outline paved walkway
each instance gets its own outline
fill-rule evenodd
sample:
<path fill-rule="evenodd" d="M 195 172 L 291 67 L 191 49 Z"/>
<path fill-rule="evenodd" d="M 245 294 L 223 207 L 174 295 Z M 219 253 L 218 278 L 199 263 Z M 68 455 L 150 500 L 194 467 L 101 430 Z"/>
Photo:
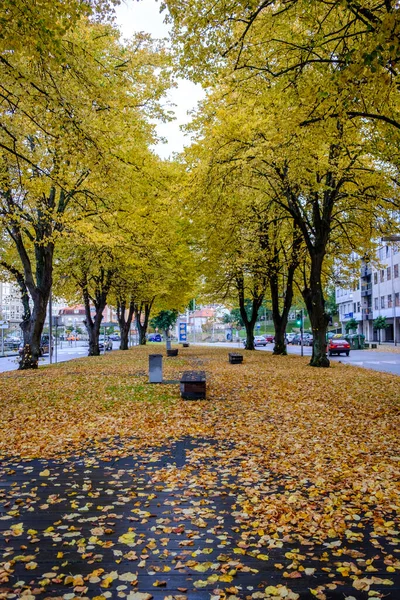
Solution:
<path fill-rule="evenodd" d="M 379 597 L 395 600 L 400 597 L 400 574 L 388 573 L 388 566 L 396 562 L 399 540 L 394 529 L 391 536 L 378 539 L 368 527 L 368 515 L 354 514 L 343 540 L 334 537 L 321 543 L 316 526 L 314 537 L 306 539 L 299 535 L 286 535 L 278 528 L 273 536 L 257 530 L 257 515 L 252 513 L 252 493 L 264 494 L 266 499 L 290 489 L 291 495 L 302 486 L 291 478 L 278 478 L 269 471 L 256 479 L 251 471 L 243 470 L 243 464 L 251 463 L 252 449 L 208 439 L 185 438 L 166 447 L 144 451 L 125 457 L 117 440 L 110 440 L 109 456 L 98 457 L 95 451 L 60 461 L 35 460 L 16 464 L 3 462 L 0 471 L 1 490 L 0 503 L 0 599 L 22 598 L 26 600 L 89 598 L 126 598 L 130 600 L 252 599 L 271 598 L 291 600 L 312 599 L 367 598 L 369 588 Z M 239 507 L 238 499 L 248 496 L 247 510 Z M 353 583 L 356 579 L 361 581 L 356 589 Z M 362 523 L 366 536 L 358 529 Z"/>

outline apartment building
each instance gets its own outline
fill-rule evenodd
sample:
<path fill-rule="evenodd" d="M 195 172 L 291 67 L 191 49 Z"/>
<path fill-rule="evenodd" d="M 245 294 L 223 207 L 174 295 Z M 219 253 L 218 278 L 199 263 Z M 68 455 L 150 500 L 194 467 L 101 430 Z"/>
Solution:
<path fill-rule="evenodd" d="M 0 281 L 0 311 L 1 319 L 10 323 L 11 324 L 18 324 L 21 322 L 24 310 L 21 299 L 21 294 L 18 286 L 10 282 L 4 282 Z"/>
<path fill-rule="evenodd" d="M 358 333 L 364 334 L 367 341 L 377 341 L 379 337 L 378 331 L 374 329 L 373 322 L 379 316 L 385 317 L 388 325 L 387 329 L 381 331 L 381 341 L 400 343 L 400 244 L 387 243 L 377 249 L 376 263 L 380 267 L 373 267 L 370 263 L 361 265 L 360 276 L 351 289 L 345 289 L 341 287 L 336 287 L 336 302 L 338 306 L 339 316 L 343 331 L 345 331 L 346 322 L 353 318 L 358 321 Z"/>

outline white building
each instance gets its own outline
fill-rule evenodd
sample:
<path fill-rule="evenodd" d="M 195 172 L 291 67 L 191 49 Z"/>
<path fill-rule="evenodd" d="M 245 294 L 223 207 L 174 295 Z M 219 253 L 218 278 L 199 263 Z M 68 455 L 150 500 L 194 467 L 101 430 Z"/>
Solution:
<path fill-rule="evenodd" d="M 373 267 L 366 263 L 361 267 L 360 276 L 352 289 L 336 288 L 336 302 L 338 306 L 340 320 L 344 332 L 346 322 L 353 318 L 358 321 L 358 333 L 364 334 L 367 341 L 378 341 L 379 333 L 373 328 L 373 321 L 380 316 L 385 317 L 389 327 L 385 330 L 381 330 L 381 341 L 400 343 L 400 246 L 392 243 L 384 244 L 378 249 L 376 258 L 380 268 Z"/>
<path fill-rule="evenodd" d="M 0 282 L 0 309 L 1 319 L 10 323 L 10 325 L 17 324 L 21 322 L 24 310 L 21 299 L 21 294 L 18 286 L 10 282 Z"/>

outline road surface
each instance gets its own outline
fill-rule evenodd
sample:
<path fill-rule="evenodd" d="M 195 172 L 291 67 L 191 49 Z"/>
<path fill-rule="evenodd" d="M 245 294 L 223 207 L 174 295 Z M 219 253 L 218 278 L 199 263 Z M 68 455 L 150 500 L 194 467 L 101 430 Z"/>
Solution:
<path fill-rule="evenodd" d="M 342 363 L 380 371 L 385 371 L 400 376 L 400 353 L 388 352 L 379 352 L 372 350 L 351 350 L 349 358 L 344 355 L 331 357 L 331 361 L 341 361 Z M 81 357 L 87 356 L 87 342 L 77 342 L 77 345 L 69 346 L 63 341 L 63 348 L 58 348 L 57 355 L 57 361 L 62 362 Z M 0 358 L 0 372 L 16 370 L 18 366 L 16 356 L 12 357 Z M 203 343 L 197 345 L 205 345 L 210 346 L 223 347 L 228 350 L 237 349 L 243 349 L 243 345 L 236 343 Z M 288 345 L 288 353 L 300 355 L 301 350 L 300 346 L 296 346 Z M 257 347 L 256 351 L 263 351 L 272 352 L 273 344 L 269 344 L 265 347 Z M 304 347 L 304 356 L 311 356 L 312 351 L 312 347 Z M 40 365 L 44 365 L 49 364 L 49 357 L 47 356 L 40 360 Z M 113 342 L 113 349 L 118 349 L 120 342 Z M 160 348 L 166 346 L 161 343 Z"/>

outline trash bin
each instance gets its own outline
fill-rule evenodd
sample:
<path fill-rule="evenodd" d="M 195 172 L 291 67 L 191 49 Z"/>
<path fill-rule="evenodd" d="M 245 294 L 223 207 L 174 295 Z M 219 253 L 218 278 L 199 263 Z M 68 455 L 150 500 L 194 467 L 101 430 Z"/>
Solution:
<path fill-rule="evenodd" d="M 356 334 L 349 334 L 345 336 L 345 338 L 349 343 L 352 350 L 356 350 L 359 349 L 358 335 Z"/>

